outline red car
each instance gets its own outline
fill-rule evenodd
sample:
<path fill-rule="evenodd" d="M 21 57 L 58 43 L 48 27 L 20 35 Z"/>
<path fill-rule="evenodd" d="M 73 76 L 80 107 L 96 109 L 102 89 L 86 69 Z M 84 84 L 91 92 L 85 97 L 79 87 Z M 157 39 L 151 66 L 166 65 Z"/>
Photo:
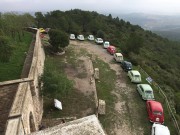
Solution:
<path fill-rule="evenodd" d="M 112 46 L 109 46 L 107 49 L 108 52 L 113 55 L 115 52 L 116 54 L 116 47 Z"/>
<path fill-rule="evenodd" d="M 148 115 L 150 122 L 157 123 L 162 123 L 160 124 L 164 123 L 164 115 L 163 108 L 160 102 L 155 101 L 151 100 L 150 100 L 146 102 L 146 104 Z"/>

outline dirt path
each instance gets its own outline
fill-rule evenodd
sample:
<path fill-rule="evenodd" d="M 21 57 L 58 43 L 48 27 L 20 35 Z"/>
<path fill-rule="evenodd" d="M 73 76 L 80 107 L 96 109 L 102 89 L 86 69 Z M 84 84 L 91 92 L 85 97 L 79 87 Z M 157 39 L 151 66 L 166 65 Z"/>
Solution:
<path fill-rule="evenodd" d="M 115 72 L 116 71 L 117 78 L 116 83 L 116 88 L 117 89 L 113 90 L 112 94 L 117 97 L 116 104 L 115 102 L 115 107 L 117 118 L 115 123 L 111 123 L 114 124 L 114 129 L 112 130 L 112 134 L 121 135 L 143 135 L 144 133 L 143 128 L 142 128 L 140 123 L 141 121 L 141 115 L 138 115 L 138 111 L 139 113 L 142 109 L 136 110 L 136 106 L 137 106 L 136 102 L 133 101 L 134 97 L 138 95 L 137 94 L 136 90 L 131 87 L 128 86 L 126 82 L 127 80 L 127 76 L 120 66 L 120 64 L 115 63 L 113 59 L 113 56 L 108 53 L 101 45 L 97 45 L 93 43 L 87 42 L 70 41 L 70 44 L 77 46 L 77 48 L 82 47 L 80 48 L 84 48 L 91 54 L 97 55 L 98 57 L 104 61 L 104 62 L 109 63 L 111 70 L 112 68 Z"/>

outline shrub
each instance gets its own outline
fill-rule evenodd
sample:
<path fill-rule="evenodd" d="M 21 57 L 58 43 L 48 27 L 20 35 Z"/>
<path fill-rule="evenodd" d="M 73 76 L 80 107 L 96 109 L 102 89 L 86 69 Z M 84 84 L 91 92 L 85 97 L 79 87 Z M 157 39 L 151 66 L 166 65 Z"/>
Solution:
<path fill-rule="evenodd" d="M 46 96 L 53 98 L 59 98 L 63 95 L 64 96 L 68 94 L 73 88 L 73 82 L 69 80 L 68 79 L 65 73 L 61 72 L 60 73 L 58 69 L 56 69 L 55 65 L 52 65 L 54 64 L 50 62 L 50 63 L 46 61 L 46 63 L 43 78 L 42 76 L 43 86 L 43 95 Z"/>
<path fill-rule="evenodd" d="M 5 36 L 0 36 L 0 53 L 1 51 L 0 56 L 0 61 L 3 62 L 8 62 L 10 59 L 12 52 L 12 48 L 9 44 L 9 39 Z"/>
<path fill-rule="evenodd" d="M 180 101 L 179 103 L 180 99 L 180 92 L 179 92 L 175 94 L 175 107 L 177 114 L 180 114 Z"/>
<path fill-rule="evenodd" d="M 50 30 L 49 33 L 50 41 L 49 41 L 53 48 L 53 51 L 56 52 L 57 52 L 61 49 L 67 46 L 68 46 L 69 42 L 69 40 L 68 36 L 65 32 L 58 30 Z"/>

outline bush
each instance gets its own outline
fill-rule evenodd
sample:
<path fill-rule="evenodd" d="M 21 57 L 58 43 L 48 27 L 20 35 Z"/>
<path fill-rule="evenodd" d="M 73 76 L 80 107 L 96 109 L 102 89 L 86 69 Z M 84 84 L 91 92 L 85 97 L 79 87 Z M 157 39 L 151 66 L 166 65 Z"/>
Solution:
<path fill-rule="evenodd" d="M 9 39 L 5 36 L 0 36 L 0 53 L 1 51 L 0 56 L 0 61 L 3 62 L 8 62 L 9 61 L 12 54 L 12 48 L 9 44 Z"/>
<path fill-rule="evenodd" d="M 99 38 L 100 38 L 104 39 L 104 35 L 105 35 L 103 31 L 102 30 L 98 30 L 97 33 L 96 37 L 97 36 Z"/>
<path fill-rule="evenodd" d="M 53 48 L 53 51 L 56 52 L 57 52 L 61 49 L 67 46 L 68 46 L 69 42 L 69 38 L 67 34 L 65 32 L 58 30 L 50 30 L 49 33 L 50 41 L 49 41 Z"/>
<path fill-rule="evenodd" d="M 44 74 L 42 78 L 43 84 L 43 95 L 46 96 L 53 98 L 59 98 L 63 95 L 64 96 L 68 94 L 73 88 L 73 82 L 69 80 L 68 79 L 65 73 L 61 72 L 60 73 L 58 69 L 56 69 L 55 65 L 52 64 L 54 63 L 50 63 L 46 61 L 45 67 Z"/>
<path fill-rule="evenodd" d="M 176 113 L 180 115 L 180 101 L 179 103 L 180 99 L 180 92 L 179 92 L 175 94 L 175 105 Z"/>

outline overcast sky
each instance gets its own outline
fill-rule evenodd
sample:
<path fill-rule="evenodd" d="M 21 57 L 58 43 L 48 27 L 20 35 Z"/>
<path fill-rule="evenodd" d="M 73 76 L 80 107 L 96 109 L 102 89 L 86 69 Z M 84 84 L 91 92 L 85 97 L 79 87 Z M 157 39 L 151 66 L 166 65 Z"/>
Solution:
<path fill-rule="evenodd" d="M 180 16 L 180 0 L 0 0 L 0 11 L 23 11 L 27 12 L 34 11 L 44 11 L 61 10 L 63 11 L 77 8 L 79 9 L 86 10 L 95 11 L 103 13 L 135 13 L 133 12 L 140 13 L 161 14 L 166 15 L 179 14 Z"/>

